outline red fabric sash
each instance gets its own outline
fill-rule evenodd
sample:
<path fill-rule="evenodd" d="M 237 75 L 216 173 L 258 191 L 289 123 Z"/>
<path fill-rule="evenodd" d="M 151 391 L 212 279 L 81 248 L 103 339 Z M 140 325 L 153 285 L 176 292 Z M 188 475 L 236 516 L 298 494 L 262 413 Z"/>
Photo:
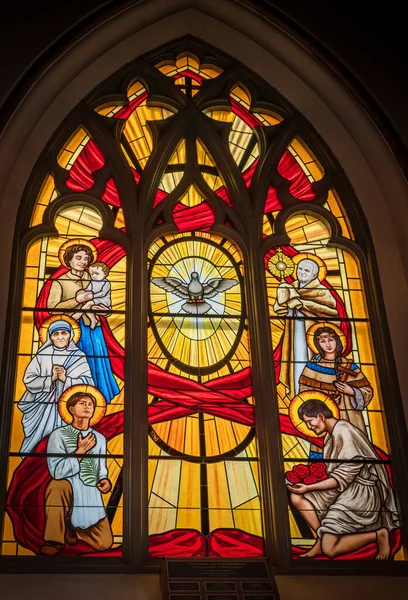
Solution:
<path fill-rule="evenodd" d="M 244 400 L 252 394 L 250 368 L 201 384 L 180 376 L 169 373 L 149 362 L 148 369 L 148 387 L 149 393 L 160 398 L 158 402 L 148 405 L 148 423 L 157 423 L 190 415 L 199 411 L 250 426 L 255 424 L 254 407 Z M 13 524 L 15 539 L 22 545 L 38 553 L 43 543 L 42 533 L 44 528 L 44 493 L 50 479 L 45 457 L 27 457 L 14 471 L 7 498 L 7 511 Z M 224 557 L 263 556 L 263 543 L 261 538 L 236 529 L 217 529 L 206 538 L 197 530 L 179 529 L 150 536 L 149 550 L 152 556 L 217 556 Z M 85 146 L 72 167 L 66 184 L 75 191 L 85 191 L 94 185 L 92 173 L 106 164 L 103 154 L 91 139 Z M 278 166 L 279 173 L 291 182 L 290 191 L 294 197 L 306 201 L 315 197 L 310 183 L 297 163 L 286 150 Z M 213 222 L 213 213 L 208 203 L 204 202 L 198 206 L 190 209 L 176 208 L 174 213 L 175 221 L 182 231 L 204 228 L 208 229 Z M 100 318 L 113 372 L 120 378 L 124 379 L 124 350 L 113 336 L 106 319 Z M 92 240 L 98 251 L 98 259 L 111 267 L 126 255 L 124 249 L 115 243 L 105 240 Z M 47 301 L 52 282 L 69 270 L 61 266 L 48 280 L 41 291 L 36 308 L 43 309 L 35 313 L 35 321 L 37 329 L 49 315 Z M 103 418 L 96 428 L 109 440 L 123 432 L 123 411 Z M 121 556 L 121 548 L 95 553 L 93 549 L 82 541 L 72 547 L 64 546 L 63 555 L 88 555 Z M 280 415 L 282 433 L 301 437 L 321 446 L 324 440 L 306 437 L 295 429 L 288 416 Z M 102 199 L 113 206 L 120 206 L 120 201 L 114 181 L 109 179 Z M 125 119 L 146 98 L 146 94 L 141 96 L 117 113 L 114 117 Z M 243 108 L 237 102 L 232 109 L 252 127 L 260 125 L 259 121 L 250 113 L 243 115 Z M 274 189 L 270 188 L 265 210 L 274 210 L 281 208 Z M 256 166 L 255 162 L 244 175 L 245 183 L 249 185 Z M 344 306 L 335 291 L 331 290 L 338 303 L 339 316 L 345 315 Z M 229 194 L 225 188 L 221 188 L 216 192 L 231 204 Z M 47 439 L 40 442 L 36 450 L 39 454 L 46 451 Z M 359 552 L 359 558 L 373 558 L 371 550 L 367 547 L 367 557 L 363 548 Z M 400 535 L 398 529 L 393 544 L 396 548 Z M 354 558 L 354 553 L 349 556 L 338 557 L 342 559 Z M 159 193 L 156 203 L 165 197 Z M 141 177 L 133 171 L 136 182 Z M 278 348 L 274 360 L 280 359 Z"/>
<path fill-rule="evenodd" d="M 37 553 L 43 544 L 42 533 L 44 526 L 44 497 L 45 489 L 51 479 L 48 470 L 45 457 L 30 456 L 24 459 L 14 472 L 7 496 L 7 511 L 13 523 L 15 539 L 24 546 Z M 170 411 L 179 409 L 179 417 L 197 412 L 184 406 L 184 393 L 178 405 L 177 394 L 174 390 L 174 385 L 184 384 L 190 396 L 190 403 L 194 400 L 194 394 L 200 397 L 204 387 L 213 401 L 213 393 L 219 399 L 224 396 L 229 405 L 227 410 L 222 407 L 222 412 L 230 410 L 240 423 L 244 421 L 249 425 L 254 425 L 254 411 L 240 414 L 243 406 L 241 398 L 251 390 L 245 387 L 249 384 L 250 371 L 246 369 L 238 373 L 211 381 L 205 387 L 190 381 L 178 376 L 169 374 L 155 367 L 154 383 L 149 389 L 149 393 L 154 394 L 157 390 L 154 384 L 158 383 L 162 385 L 165 381 L 170 387 L 161 389 L 161 393 L 172 395 L 172 402 L 161 401 L 148 407 L 148 423 L 159 423 L 175 417 Z M 123 433 L 123 411 L 105 416 L 95 428 L 109 440 Z M 282 432 L 308 438 L 296 430 L 287 416 L 280 416 Z M 65 547 L 62 553 L 79 554 L 93 551 L 87 545 L 81 542 L 74 547 Z M 202 403 L 199 408 L 211 414 L 217 414 L 218 404 Z M 35 452 L 42 453 L 46 451 L 47 440 L 43 439 L 37 447 Z M 323 444 L 322 440 L 313 438 L 314 443 Z"/>
<path fill-rule="evenodd" d="M 43 544 L 42 533 L 44 529 L 44 497 L 45 489 L 51 479 L 47 467 L 45 457 L 27 457 L 15 470 L 10 486 L 7 499 L 7 511 L 12 521 L 15 538 L 19 543 L 37 553 Z M 263 556 L 262 539 L 242 531 L 231 529 L 219 529 L 212 532 L 207 538 L 197 530 L 179 529 L 150 536 L 149 549 L 152 556 L 213 556 L 226 557 Z M 109 440 L 123 432 L 123 411 L 104 417 L 95 428 Z M 122 553 L 120 548 L 95 553 L 93 549 L 82 541 L 72 547 L 66 545 L 61 553 L 65 555 L 93 555 L 118 556 Z M 334 560 L 370 560 L 376 557 L 376 544 L 370 544 L 360 550 L 338 557 Z M 322 446 L 324 440 L 316 438 L 309 438 L 296 429 L 287 416 L 280 415 L 281 431 L 286 434 L 297 436 Z M 401 534 L 399 529 L 391 532 L 392 555 L 401 547 Z M 37 448 L 37 452 L 45 452 L 47 440 L 42 440 Z M 305 550 L 293 547 L 294 558 Z M 383 459 L 388 458 L 385 453 L 376 448 L 379 457 Z M 219 389 L 226 385 L 226 378 L 221 378 Z M 327 557 L 319 557 L 319 560 L 327 560 Z M 163 412 L 163 420 L 168 418 Z M 152 417 L 149 410 L 149 423 Z"/>

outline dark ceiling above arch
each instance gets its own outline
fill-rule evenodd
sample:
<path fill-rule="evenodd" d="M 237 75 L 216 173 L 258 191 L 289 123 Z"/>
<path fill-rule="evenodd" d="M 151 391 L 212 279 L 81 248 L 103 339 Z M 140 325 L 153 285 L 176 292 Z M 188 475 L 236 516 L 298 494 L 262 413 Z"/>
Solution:
<path fill-rule="evenodd" d="M 312 52 L 326 53 L 327 57 L 348 71 L 384 110 L 404 144 L 408 145 L 408 125 L 405 116 L 408 99 L 408 88 L 401 83 L 401 74 L 407 69 L 408 53 L 405 41 L 405 21 L 398 17 L 399 2 L 392 0 L 379 10 L 348 0 L 332 4 L 319 0 L 310 3 L 300 0 L 288 3 L 284 0 L 236 0 L 241 3 L 279 19 L 301 35 Z M 2 76 L 0 80 L 0 107 L 8 97 L 12 104 L 26 88 L 30 70 L 33 76 L 46 65 L 50 58 L 72 41 L 79 37 L 93 25 L 102 22 L 112 13 L 132 4 L 153 0 L 109 0 L 103 3 L 97 0 L 72 0 L 68 6 L 49 0 L 42 0 L 38 3 L 25 4 L 24 9 L 17 3 L 8 3 L 3 7 L 0 25 L 0 54 L 9 59 L 2 62 Z M 8 112 L 8 105 L 3 105 L 3 111 Z"/>

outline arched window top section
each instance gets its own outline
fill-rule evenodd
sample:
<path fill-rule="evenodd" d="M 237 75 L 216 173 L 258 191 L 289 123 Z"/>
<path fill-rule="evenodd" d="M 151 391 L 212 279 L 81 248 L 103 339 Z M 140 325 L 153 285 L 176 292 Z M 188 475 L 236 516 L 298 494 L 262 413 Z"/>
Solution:
<path fill-rule="evenodd" d="M 205 230 L 220 224 L 244 231 L 246 222 L 253 217 L 259 222 L 265 238 L 275 233 L 274 223 L 279 213 L 300 201 L 324 207 L 338 219 L 343 236 L 353 238 L 351 227 L 332 182 L 337 175 L 334 161 L 322 147 L 321 141 L 287 101 L 262 83 L 256 82 L 252 73 L 237 68 L 227 57 L 214 59 L 206 48 L 196 52 L 186 50 L 166 51 L 160 61 L 155 52 L 142 63 L 130 63 L 123 76 L 112 76 L 101 91 L 95 90 L 83 104 L 83 121 L 57 150 L 38 197 L 32 224 L 38 224 L 47 205 L 68 191 L 86 193 L 107 203 L 115 213 L 117 227 L 125 227 L 122 206 L 124 200 L 115 178 L 115 164 L 122 163 L 121 169 L 126 169 L 134 188 L 127 201 L 141 193 L 145 217 L 154 227 L 173 226 L 184 231 L 191 221 L 184 221 L 187 213 Z M 173 89 L 168 83 L 169 78 L 177 85 Z M 154 185 L 144 183 L 153 176 Z M 186 95 L 191 95 L 193 102 L 187 103 Z M 110 142 L 109 137 L 115 139 L 115 150 Z"/>
<path fill-rule="evenodd" d="M 21 219 L 21 303 L 12 322 L 20 324 L 5 397 L 13 398 L 8 498 L 4 554 L 50 552 L 44 530 L 45 483 L 56 477 L 51 465 L 55 448 L 44 441 L 57 428 L 63 436 L 75 420 L 64 407 L 67 390 L 79 384 L 100 401 L 100 478 L 93 481 L 89 456 L 78 467 L 85 484 L 97 488 L 82 528 L 91 527 L 105 515 L 105 534 L 95 552 L 117 558 L 136 541 L 124 539 L 122 506 L 132 507 L 127 515 L 129 531 L 137 531 L 131 519 L 149 521 L 149 537 L 139 542 L 152 557 L 172 556 L 241 558 L 265 556 L 278 538 L 288 562 L 313 548 L 316 556 L 326 552 L 326 543 L 319 549 L 320 526 L 339 539 L 323 559 L 375 558 L 379 518 L 389 533 L 389 555 L 403 560 L 399 517 L 395 502 L 390 443 L 385 414 L 390 383 L 372 313 L 377 305 L 370 276 L 371 245 L 354 194 L 332 152 L 295 107 L 243 65 L 188 37 L 131 62 L 87 96 L 60 127 L 42 155 L 27 189 Z M 44 351 L 58 352 L 56 339 L 43 335 L 55 317 L 65 339 L 64 351 L 83 360 L 75 385 L 69 380 L 71 363 L 54 363 Z M 370 496 L 374 507 L 367 519 L 367 538 L 346 546 L 358 518 L 375 480 L 381 480 L 386 499 Z M 344 436 L 329 450 L 305 417 L 343 420 Z M 314 521 L 294 484 L 310 485 L 331 479 L 310 492 L 328 491 Z M 359 485 L 358 497 L 331 523 L 323 519 L 337 497 L 350 485 Z M 51 421 L 38 436 L 23 413 L 29 400 L 27 411 L 46 410 L 51 406 Z M 26 464 L 39 476 L 32 484 L 41 501 L 35 510 L 26 510 Z M 136 432 L 145 431 L 148 424 L 149 436 L 145 465 L 135 465 Z M 132 488 L 142 468 L 141 485 L 148 483 L 149 504 Z M 75 544 L 61 553 L 81 557 L 90 548 Z M 125 403 L 132 422 L 125 434 L 135 436 L 123 445 Z M 36 528 L 35 538 L 26 537 L 26 512 Z M 78 448 L 70 439 L 64 447 L 67 461 Z M 38 464 L 38 452 L 48 453 L 47 460 Z M 130 465 L 123 451 L 132 447 Z M 360 454 L 364 464 L 352 471 Z M 43 375 L 35 370 L 41 362 Z"/>
<path fill-rule="evenodd" d="M 222 72 L 222 68 L 213 64 L 201 64 L 200 60 L 197 55 L 190 52 L 182 52 L 177 56 L 175 60 L 168 60 L 162 61 L 155 65 L 159 71 L 168 77 L 172 78 L 180 90 L 187 96 L 194 97 L 198 92 L 204 80 L 217 78 Z"/>

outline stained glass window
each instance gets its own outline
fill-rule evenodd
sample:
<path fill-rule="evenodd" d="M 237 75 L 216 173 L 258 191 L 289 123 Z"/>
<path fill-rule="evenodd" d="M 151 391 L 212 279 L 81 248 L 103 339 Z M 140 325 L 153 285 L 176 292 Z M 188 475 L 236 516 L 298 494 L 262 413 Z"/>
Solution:
<path fill-rule="evenodd" d="M 222 543 L 235 544 L 235 556 L 243 556 L 247 545 L 262 549 L 262 525 L 260 500 L 258 455 L 254 427 L 255 423 L 252 391 L 250 351 L 244 289 L 244 267 L 242 257 L 237 247 L 225 238 L 198 232 L 160 238 L 154 242 L 149 251 L 150 298 L 148 351 L 149 367 L 149 524 L 152 555 L 161 555 L 169 544 L 185 543 L 184 554 L 189 551 L 196 556 L 223 556 Z"/>
<path fill-rule="evenodd" d="M 391 551 L 396 558 L 402 558 L 398 511 L 390 471 L 389 448 L 385 431 L 383 401 L 359 260 L 352 251 L 328 243 L 331 237 L 330 228 L 319 219 L 299 213 L 287 220 L 286 227 L 292 244 L 273 248 L 267 254 L 267 282 L 270 307 L 272 339 L 276 358 L 275 371 L 286 479 L 290 493 L 289 507 L 290 525 L 294 559 L 300 556 L 351 559 L 358 557 L 374 557 Z M 384 542 L 377 547 L 371 546 L 379 532 L 384 535 Z M 381 502 L 383 517 L 378 515 L 377 502 Z M 379 481 L 380 499 L 376 489 Z"/>
<path fill-rule="evenodd" d="M 16 301 L 9 304 L 10 350 L 4 377 L 5 416 L 11 427 L 1 551 L 5 557 L 40 555 L 77 557 L 77 567 L 92 556 L 134 565 L 164 557 L 268 558 L 281 565 L 320 565 L 337 560 L 405 559 L 395 463 L 399 453 L 388 433 L 394 400 L 384 390 L 393 389 L 380 347 L 385 324 L 376 303 L 375 264 L 368 234 L 356 198 L 339 165 L 313 129 L 277 91 L 231 59 L 190 41 L 182 49 L 179 43 L 130 63 L 91 93 L 58 130 L 37 165 L 23 198 L 17 232 Z"/>
<path fill-rule="evenodd" d="M 17 358 L 10 452 L 9 485 L 3 541 L 3 555 L 49 554 L 69 554 L 72 546 L 73 552 L 108 551 L 121 555 L 123 508 L 120 490 L 123 467 L 123 441 L 119 424 L 114 431 L 111 424 L 123 413 L 124 378 L 123 371 L 123 358 L 116 355 L 116 347 L 124 347 L 125 311 L 126 254 L 121 245 L 98 237 L 103 222 L 95 208 L 75 204 L 61 209 L 55 220 L 58 237 L 46 236 L 29 244 L 27 250 Z"/>

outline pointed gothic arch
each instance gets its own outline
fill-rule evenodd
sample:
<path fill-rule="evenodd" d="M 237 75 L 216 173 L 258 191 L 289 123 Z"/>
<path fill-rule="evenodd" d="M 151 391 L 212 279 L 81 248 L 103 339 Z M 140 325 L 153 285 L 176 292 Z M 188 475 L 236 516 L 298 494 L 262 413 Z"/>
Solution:
<path fill-rule="evenodd" d="M 329 189 L 334 185 L 337 191 L 342 190 L 340 194 L 341 200 L 344 205 L 347 209 L 347 213 L 352 212 L 357 204 L 353 195 L 346 182 L 344 182 L 343 175 L 340 171 L 335 168 L 338 166 L 319 138 L 313 130 L 308 128 L 301 116 L 300 118 L 292 108 L 292 115 L 290 105 L 283 100 L 280 100 L 281 104 L 280 106 L 281 114 L 286 117 L 288 126 L 277 128 L 278 133 L 273 132 L 274 126 L 266 122 L 267 134 L 260 132 L 257 138 L 257 143 L 261 149 L 261 156 L 265 159 L 264 172 L 260 174 L 261 168 L 256 171 L 253 179 L 259 190 L 265 190 L 268 194 L 272 188 L 278 189 L 277 195 L 278 199 L 285 199 L 286 204 L 282 201 L 284 208 L 281 214 L 286 213 L 288 219 L 292 212 L 295 212 L 295 206 L 289 206 L 296 202 L 296 196 L 290 192 L 291 185 L 288 179 L 283 176 L 281 171 L 288 173 L 284 171 L 285 165 L 281 165 L 280 170 L 278 162 L 282 157 L 282 151 L 290 145 L 291 137 L 295 134 L 300 135 L 303 142 L 307 139 L 307 147 L 301 143 L 298 148 L 303 148 L 307 155 L 308 148 L 312 148 L 312 153 L 309 155 L 310 163 L 324 164 L 324 175 L 319 183 L 314 186 L 316 192 L 312 200 L 315 214 L 318 216 L 328 215 L 320 207 L 326 202 Z M 134 202 L 134 185 L 135 175 L 130 176 L 129 171 L 123 158 L 119 158 L 117 150 L 112 150 L 113 146 L 111 142 L 111 138 L 118 140 L 120 127 L 112 127 L 102 125 L 102 120 L 88 109 L 87 114 L 87 121 L 82 118 L 85 113 L 85 103 L 82 108 L 78 109 L 76 122 L 70 119 L 66 121 L 66 130 L 62 129 L 60 135 L 60 140 L 66 140 L 77 127 L 84 125 L 89 134 L 92 129 L 92 137 L 100 147 L 101 152 L 107 157 L 106 166 L 99 169 L 91 193 L 92 198 L 87 202 L 97 205 L 102 192 L 108 193 L 107 187 L 104 187 L 109 180 L 107 174 L 115 172 L 114 182 L 119 192 L 119 196 L 123 204 L 123 212 L 125 216 L 126 228 L 134 226 L 134 229 L 131 234 L 133 239 L 140 232 L 138 220 L 135 215 L 131 216 L 131 203 Z M 261 333 L 262 326 L 267 318 L 262 298 L 263 293 L 261 285 L 263 269 L 261 254 L 257 255 L 254 251 L 254 246 L 244 241 L 245 233 L 245 227 L 248 223 L 241 217 L 241 224 L 239 227 L 239 221 L 229 205 L 223 197 L 221 201 L 216 196 L 204 183 L 198 191 L 207 196 L 212 202 L 215 220 L 212 224 L 206 221 L 204 225 L 204 231 L 212 225 L 214 233 L 226 235 L 235 240 L 241 248 L 246 260 L 250 264 L 249 271 L 249 277 L 253 279 L 253 285 L 249 286 L 248 300 L 250 313 L 257 312 L 259 320 L 255 319 L 256 322 L 251 324 L 254 329 L 252 335 L 255 340 L 255 355 L 261 357 L 262 352 L 261 347 L 265 352 L 265 356 L 269 355 L 269 360 L 271 360 L 271 351 L 270 344 Z M 229 182 L 224 186 L 231 191 L 233 197 L 232 204 L 236 207 L 240 207 L 241 214 L 248 216 L 246 203 L 251 202 L 251 196 L 247 191 L 247 181 L 244 186 L 240 176 L 238 163 L 234 163 L 230 156 L 228 156 L 225 150 L 229 127 L 213 127 L 214 132 L 209 135 L 202 125 L 200 129 L 200 118 L 204 123 L 204 119 L 199 116 L 194 126 L 198 129 L 194 136 L 198 136 L 201 132 L 202 138 L 199 139 L 204 142 L 203 151 L 207 150 L 211 154 L 216 158 L 215 165 L 222 173 L 222 180 Z M 183 134 L 183 126 L 188 123 L 187 116 L 190 110 L 192 122 L 194 116 L 197 116 L 199 111 L 195 108 L 184 107 L 185 122 L 173 127 L 173 132 L 171 127 L 166 131 L 170 131 L 167 138 L 163 126 L 162 128 L 153 126 L 151 128 L 153 140 L 165 140 L 162 145 L 166 150 L 162 153 L 157 151 L 156 156 L 145 168 L 150 170 L 150 176 L 144 179 L 145 183 L 141 180 L 140 197 L 144 199 L 142 205 L 147 206 L 148 198 L 152 203 L 155 196 L 159 181 L 164 172 L 163 170 L 169 162 L 173 153 Z M 137 336 L 143 333 L 143 324 L 140 322 L 135 324 L 134 321 L 139 309 L 142 315 L 146 307 L 146 301 L 140 293 L 140 290 L 146 289 L 146 283 L 144 271 L 140 260 L 133 258 L 132 262 L 135 267 L 131 272 L 134 279 L 131 285 L 134 286 L 132 293 L 137 295 L 138 299 L 133 306 L 130 317 L 132 335 Z M 175 217 L 174 206 L 180 202 L 182 184 L 177 184 L 181 187 L 174 189 L 178 192 L 173 194 L 173 200 L 168 197 L 167 208 L 161 215 L 159 210 L 149 222 L 153 232 L 151 236 L 170 234 L 174 233 L 175 218 L 171 226 L 166 225 L 166 218 L 168 222 Z M 256 100 L 249 105 L 253 112 L 259 113 L 264 109 L 267 114 L 275 112 L 271 109 L 275 107 L 275 101 L 271 102 L 270 94 L 266 102 L 262 97 L 262 86 L 254 77 L 253 84 L 252 95 L 258 93 L 260 97 L 260 104 L 258 108 Z M 129 249 L 135 247 L 135 243 L 124 242 L 121 235 L 112 229 L 112 216 L 106 218 L 106 209 L 99 208 L 101 213 L 105 212 L 103 236 L 125 246 Z M 267 533 L 266 536 L 269 544 L 268 553 L 277 552 L 272 541 L 275 538 L 275 546 L 277 539 L 283 540 L 284 536 L 281 532 L 276 532 L 270 524 L 276 519 L 267 519 L 266 529 Z M 138 74 L 144 81 L 148 89 L 154 88 L 155 74 L 151 67 L 142 63 Z M 278 456 L 279 446 L 274 450 L 267 447 L 270 440 L 271 430 L 262 432 L 262 425 L 260 425 L 261 432 L 260 434 L 262 438 L 260 442 L 262 450 L 261 454 Z M 119 93 L 114 99 L 111 91 L 107 89 L 110 85 L 106 83 L 106 98 L 103 94 L 91 95 L 89 101 L 90 108 L 95 108 L 94 101 L 99 95 L 99 105 L 107 102 L 120 101 Z M 284 231 L 279 222 L 282 218 L 277 217 L 275 226 L 273 222 L 275 217 L 273 215 L 268 221 L 268 225 L 264 227 L 264 235 L 268 236 L 268 227 L 275 227 L 276 232 L 282 231 L 281 237 L 274 241 L 279 245 L 284 244 L 285 240 Z M 210 99 L 206 99 L 206 105 L 203 100 L 203 106 L 211 107 L 211 101 L 224 99 L 224 103 L 216 102 L 215 108 L 221 112 L 225 107 L 227 102 L 224 88 L 218 96 L 208 93 Z M 265 400 L 261 398 L 265 397 L 265 371 L 260 369 L 259 365 L 254 365 L 254 371 L 258 370 L 263 372 L 263 376 L 262 387 L 260 384 L 261 377 L 259 371 L 255 378 L 254 386 L 258 388 L 259 394 L 255 394 L 262 399 L 265 408 Z M 171 96 L 174 101 L 175 95 L 170 90 L 170 85 L 165 91 L 159 90 L 160 100 L 155 99 L 153 94 L 152 106 L 156 105 L 161 109 L 169 110 L 169 104 L 163 101 L 166 92 Z M 140 365 L 139 376 L 140 381 L 145 380 L 145 374 L 143 374 L 143 347 L 134 350 L 135 363 Z M 368 242 L 364 249 L 368 256 L 369 266 L 365 267 L 366 271 L 374 268 L 373 257 L 370 256 L 371 250 Z M 276 499 L 272 495 L 277 493 L 272 491 L 273 486 L 266 485 L 264 493 L 267 499 L 270 493 L 270 503 L 276 504 Z M 242 88 L 244 97 L 251 85 L 252 76 L 248 73 L 245 79 L 245 84 Z M 181 212 L 196 206 L 194 198 L 187 198 L 187 203 L 181 208 Z M 178 94 L 178 99 L 172 104 L 171 109 L 183 110 L 183 102 L 179 99 L 183 97 Z M 358 228 L 358 224 L 364 224 L 364 217 L 360 214 L 354 221 L 352 218 L 353 228 L 357 232 Z M 185 170 L 191 179 L 187 182 L 192 184 L 194 170 L 187 160 L 187 167 Z M 230 82 L 241 83 L 242 75 L 238 79 L 232 67 L 229 73 L 232 73 Z M 128 372 L 130 388 L 136 384 L 131 378 L 137 379 L 131 368 Z M 54 155 L 56 150 L 61 148 L 61 142 L 58 146 L 56 136 L 51 144 L 54 149 Z M 65 183 L 61 175 L 58 183 L 61 187 L 62 193 L 67 192 L 64 188 Z M 272 373 L 271 371 L 266 377 L 270 382 L 270 387 L 274 388 Z M 262 194 L 257 194 L 254 192 L 254 201 L 261 202 Z M 191 45 L 196 53 L 199 52 L 200 44 L 194 43 Z M 186 137 L 186 143 L 189 150 L 192 150 L 191 142 L 192 136 L 189 141 Z M 169 50 L 169 56 L 173 56 L 178 55 L 174 49 Z M 223 81 L 225 86 L 229 86 L 228 77 L 224 77 Z M 132 528 L 131 516 L 129 513 L 128 518 L 128 526 Z M 232 224 L 238 231 L 235 235 L 231 229 Z M 147 250 L 145 245 L 140 246 L 140 252 Z M 58 181 L 58 173 L 60 170 L 55 165 L 55 170 L 57 174 L 56 181 Z M 336 226 L 332 220 L 332 232 L 336 230 Z M 184 191 L 188 196 L 188 188 L 186 182 Z M 44 226 L 41 230 L 41 236 L 46 233 Z M 364 227 L 361 227 L 360 238 L 363 236 Z M 240 165 L 244 169 L 250 158 L 246 162 Z M 220 144 L 219 139 L 224 139 L 224 145 Z M 128 436 L 135 435 L 134 430 L 131 434 L 129 429 Z M 282 501 L 279 506 L 277 510 L 282 510 Z M 122 88 L 122 101 L 125 89 L 126 88 Z M 263 476 L 268 480 L 270 473 Z M 154 56 L 149 58 L 151 62 L 154 62 Z M 167 140 L 172 140 L 172 145 L 167 143 Z M 320 158 L 313 160 L 316 154 Z M 42 222 L 47 223 L 48 216 Z M 274 426 L 276 432 L 276 416 Z M 173 133 L 179 128 L 178 134 Z M 246 202 L 242 199 L 247 195 Z M 118 76 L 113 76 L 113 82 Z M 268 152 L 268 148 L 273 148 L 273 150 Z M 375 294 L 371 303 L 373 306 Z M 133 65 L 128 68 L 129 73 Z M 37 182 L 37 189 L 41 188 Z M 387 362 L 384 356 L 383 363 Z M 245 154 L 247 147 L 243 148 Z M 265 357 L 263 357 L 263 365 L 265 362 Z M 205 49 L 200 50 L 205 54 Z M 54 200 L 55 204 L 60 200 Z M 140 530 L 136 533 L 140 536 Z M 59 213 L 56 208 L 55 214 Z M 50 210 L 46 209 L 48 215 Z M 108 221 L 111 220 L 109 228 Z M 51 218 L 48 221 L 51 225 Z M 217 60 L 223 64 L 222 60 Z M 261 91 L 257 91 L 260 86 Z M 107 163 L 111 163 L 108 168 Z M 160 202 L 156 205 L 160 207 Z M 341 208 L 337 207 L 341 213 Z M 209 219 L 208 212 L 206 218 Z M 251 244 L 255 244 L 254 239 Z M 254 261 L 258 265 L 253 265 Z M 336 203 L 335 198 L 332 202 Z M 343 218 L 344 222 L 348 219 Z M 188 85 L 191 87 L 191 81 Z M 211 88 L 208 85 L 207 90 Z M 177 171 L 173 169 L 173 173 Z M 183 223 L 180 219 L 179 223 Z M 120 237 L 122 241 L 118 241 Z M 272 118 L 275 118 L 272 113 Z M 109 132 L 109 129 L 114 130 Z M 33 198 L 32 191 L 31 198 Z M 255 109 L 251 106 L 254 105 Z"/>

